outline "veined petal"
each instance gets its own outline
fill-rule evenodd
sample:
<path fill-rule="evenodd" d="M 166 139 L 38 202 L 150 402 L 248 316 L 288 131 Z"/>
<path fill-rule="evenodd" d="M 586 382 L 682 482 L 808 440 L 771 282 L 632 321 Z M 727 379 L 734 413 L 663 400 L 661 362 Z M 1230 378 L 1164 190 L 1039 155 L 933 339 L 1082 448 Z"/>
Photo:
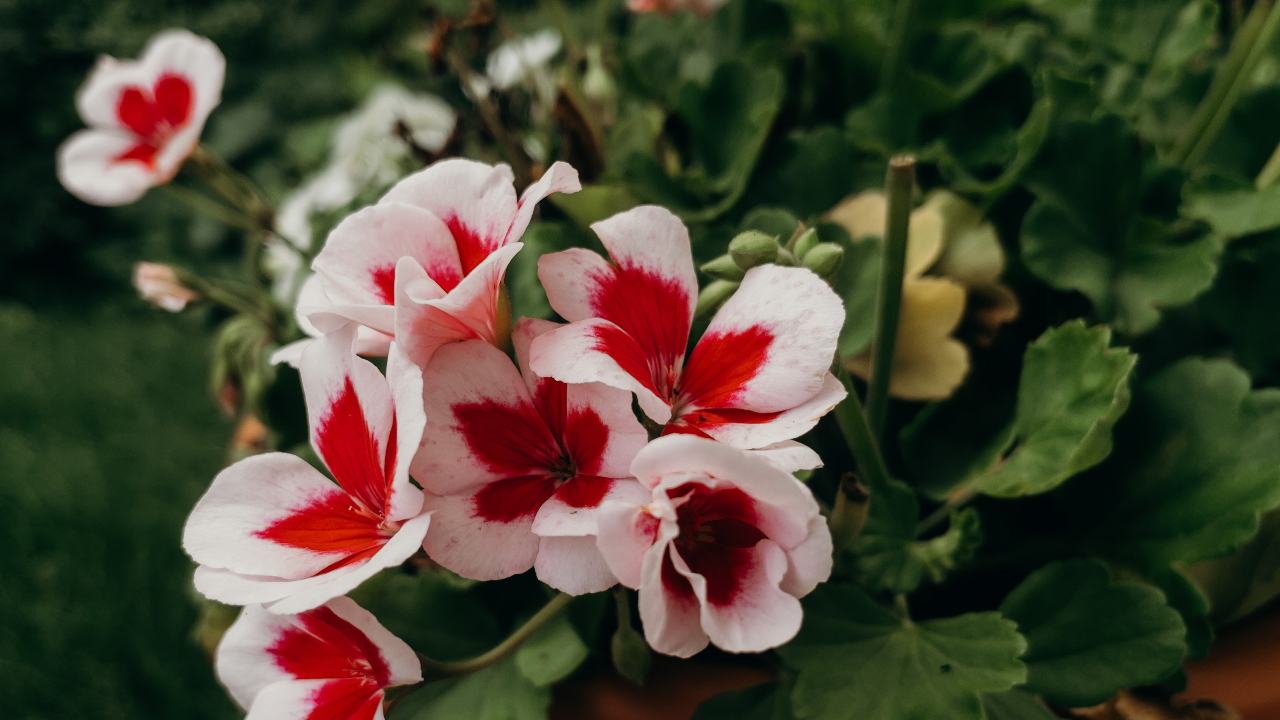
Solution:
<path fill-rule="evenodd" d="M 520 196 L 515 214 L 507 231 L 505 243 L 515 242 L 520 240 L 530 222 L 537 203 L 553 193 L 577 193 L 581 188 L 578 172 L 566 162 L 556 161 L 546 170 L 539 180 L 529 185 Z"/>
<path fill-rule="evenodd" d="M 532 529 L 535 534 L 544 537 L 580 537 L 596 535 L 598 527 L 598 511 L 607 503 L 623 503 L 638 507 L 650 500 L 651 492 L 633 479 L 612 480 L 605 478 L 573 478 L 556 490 L 554 494 L 542 504 L 535 517 Z M 572 495 L 576 493 L 571 485 L 579 482 L 598 485 L 599 489 L 590 493 L 595 504 L 583 505 Z"/>
<path fill-rule="evenodd" d="M 505 578 L 531 569 L 538 552 L 539 540 L 531 531 L 534 514 L 555 486 L 551 478 L 527 477 L 498 481 L 486 486 L 476 493 L 444 496 L 427 496 L 426 505 L 433 515 L 432 529 L 425 538 L 423 546 L 429 557 L 444 567 L 466 578 L 485 581 Z"/>
<path fill-rule="evenodd" d="M 691 572 L 686 575 L 699 602 L 701 627 L 717 647 L 732 652 L 760 652 L 787 643 L 799 630 L 803 615 L 799 600 L 781 589 L 780 584 L 788 567 L 787 557 L 781 548 L 771 540 L 763 539 L 750 548 L 735 548 L 708 559 L 714 562 L 714 566 L 698 568 L 690 566 Z M 732 575 L 736 589 L 730 598 L 715 598 L 705 572 L 713 567 L 717 574 Z"/>
<path fill-rule="evenodd" d="M 738 410 L 716 411 L 696 410 L 682 415 L 677 422 L 668 425 L 667 430 L 686 424 L 704 435 L 737 448 L 764 448 L 803 435 L 810 430 L 848 394 L 842 384 L 835 376 L 828 372 L 818 393 L 807 401 L 785 411 L 774 413 L 756 413 Z"/>
<path fill-rule="evenodd" d="M 245 720 L 383 720 L 383 690 L 360 679 L 327 679 L 275 683 L 263 689 L 257 696 L 247 715 Z"/>

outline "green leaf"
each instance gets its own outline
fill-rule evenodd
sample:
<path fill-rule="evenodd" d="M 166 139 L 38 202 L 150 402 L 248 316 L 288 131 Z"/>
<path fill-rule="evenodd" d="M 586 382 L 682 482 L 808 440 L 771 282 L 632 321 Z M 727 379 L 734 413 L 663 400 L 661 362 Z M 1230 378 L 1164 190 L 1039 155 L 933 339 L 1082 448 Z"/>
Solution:
<path fill-rule="evenodd" d="M 1008 691 L 1026 679 L 1026 666 L 1018 659 L 1028 646 L 1012 622 L 993 611 L 914 623 L 886 610 L 855 586 L 828 583 L 807 598 L 804 625 L 796 639 L 778 651 L 787 665 L 798 672 L 792 696 L 796 717 L 837 720 L 980 720 L 984 717 L 980 694 Z"/>
<path fill-rule="evenodd" d="M 617 624 L 611 640 L 611 655 L 613 664 L 618 673 L 636 686 L 644 686 L 652 663 L 652 653 L 645 639 L 635 628 L 632 623 L 629 594 L 624 589 L 616 588 L 614 592 L 616 606 Z"/>
<path fill-rule="evenodd" d="M 989 694 L 983 695 L 982 702 L 986 720 L 1057 720 L 1058 716 L 1051 712 L 1039 698 L 1028 692 L 1021 690 L 1013 690 L 1003 693 Z"/>
<path fill-rule="evenodd" d="M 1185 627 L 1179 614 L 1167 605 L 1161 591 L 1144 584 L 1112 580 L 1105 565 L 1092 559 L 1053 563 L 1027 577 L 1001 604 L 1001 613 L 1014 620 L 1030 645 L 1024 658 L 1028 671 L 1027 686 L 1052 702 L 1071 707 L 1091 705 L 1103 701 L 1120 689 L 1158 682 L 1178 669 L 1185 653 Z"/>
<path fill-rule="evenodd" d="M 694 714 L 692 720 L 793 720 L 794 716 L 791 710 L 789 688 L 777 683 L 766 683 L 717 695 L 701 704 Z"/>
<path fill-rule="evenodd" d="M 1199 587 L 1182 571 L 1174 567 L 1167 567 L 1147 574 L 1147 579 L 1162 590 L 1169 605 L 1180 614 L 1186 627 L 1187 659 L 1201 659 L 1207 655 L 1214 636 L 1213 624 L 1210 618 L 1210 605 L 1208 599 Z"/>
<path fill-rule="evenodd" d="M 784 160 L 769 171 L 760 173 L 760 195 L 770 203 L 787 207 L 796 214 L 805 217 L 826 211 L 855 189 L 857 152 L 842 128 L 821 126 L 810 130 L 798 130 L 789 135 L 777 152 Z"/>
<path fill-rule="evenodd" d="M 1116 444 L 1125 449 L 1085 482 L 1071 484 L 1064 499 L 1070 512 L 1088 525 L 1081 532 L 1096 551 L 1147 566 L 1159 566 L 1220 556 L 1240 546 L 1258 531 L 1260 513 L 1280 505 L 1280 395 L 1277 389 L 1251 391 L 1248 375 L 1227 360 L 1187 358 L 1164 370 L 1142 385 Z"/>
<path fill-rule="evenodd" d="M 390 720 L 436 720 L 440 718 L 464 718 L 468 720 L 545 720 L 550 702 L 550 689 L 533 684 L 522 675 L 512 657 L 492 666 L 457 679 L 430 683 L 396 704 L 390 716 Z"/>
<path fill-rule="evenodd" d="M 1184 189 L 1184 203 L 1181 211 L 1184 216 L 1206 222 L 1218 234 L 1225 238 L 1233 238 L 1274 229 L 1280 227 L 1280 184 L 1259 190 L 1251 183 L 1236 181 L 1221 175 L 1207 175 L 1191 180 Z"/>
<path fill-rule="evenodd" d="M 855 573 L 862 584 L 871 588 L 897 593 L 908 593 L 914 590 L 926 579 L 938 584 L 955 567 L 971 558 L 981 542 L 982 534 L 977 513 L 971 509 L 954 514 L 947 532 L 930 539 L 919 541 L 915 539 L 918 521 L 918 504 L 912 489 L 899 481 L 893 481 L 885 487 L 873 491 L 866 525 L 851 544 L 849 551 L 853 559 Z"/>
<path fill-rule="evenodd" d="M 1129 405 L 1128 379 L 1137 357 L 1123 348 L 1109 348 L 1111 332 L 1105 327 L 1088 328 L 1082 321 L 1073 321 L 1048 331 L 1027 347 L 1019 387 L 1017 409 L 1008 440 L 1015 448 L 1000 462 L 972 482 L 978 492 L 999 497 L 1015 497 L 1046 492 L 1084 470 L 1102 461 L 1111 451 L 1111 428 Z"/>
<path fill-rule="evenodd" d="M 1275 291 L 1280 285 L 1280 233 L 1274 233 L 1242 239 L 1228 245 L 1215 285 L 1199 302 L 1206 316 L 1217 330 L 1229 338 L 1235 358 L 1257 379 L 1270 378 L 1272 385 L 1280 370 L 1280 322 L 1276 322 Z"/>
<path fill-rule="evenodd" d="M 515 654 L 515 663 L 521 674 L 536 686 L 545 687 L 552 685 L 570 675 L 588 657 L 588 648 L 579 636 L 566 616 L 561 614 L 544 626 L 518 648 Z"/>
<path fill-rule="evenodd" d="M 951 187 L 958 192 L 982 195 L 992 198 L 1000 197 L 1015 184 L 1035 159 L 1047 137 L 1053 112 L 1053 105 L 1050 97 L 1046 95 L 1038 100 L 1031 108 L 1022 126 L 1017 130 L 1014 141 L 1014 154 L 999 175 L 987 180 L 974 176 L 949 153 L 943 153 L 939 158 L 939 167 Z"/>
<path fill-rule="evenodd" d="M 1218 241 L 1207 235 L 1181 237 L 1171 225 L 1142 216 L 1144 161 L 1149 157 L 1128 127 L 1118 117 L 1108 116 L 1091 123 L 1070 123 L 1045 146 L 1027 180 L 1037 199 L 1023 219 L 1020 241 L 1024 262 L 1032 273 L 1057 289 L 1079 291 L 1091 300 L 1097 315 L 1128 335 L 1146 332 L 1156 325 L 1164 308 L 1183 304 L 1195 298 L 1211 284 L 1220 248 Z"/>

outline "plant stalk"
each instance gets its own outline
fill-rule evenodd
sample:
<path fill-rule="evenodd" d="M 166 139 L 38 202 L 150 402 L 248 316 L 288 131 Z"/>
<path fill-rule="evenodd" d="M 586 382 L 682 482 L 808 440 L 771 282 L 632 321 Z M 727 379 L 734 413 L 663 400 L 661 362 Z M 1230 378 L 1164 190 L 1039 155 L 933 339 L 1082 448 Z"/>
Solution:
<path fill-rule="evenodd" d="M 915 180 L 915 159 L 908 154 L 890 158 L 886 178 L 887 216 L 882 253 L 877 301 L 875 334 L 873 339 L 871 372 L 866 403 L 867 415 L 873 437 L 879 440 L 885 421 L 896 341 L 901 309 L 902 290 L 908 241 L 908 234 Z"/>
<path fill-rule="evenodd" d="M 1280 180 L 1280 145 L 1278 145 L 1268 160 L 1255 179 L 1255 187 L 1260 190 L 1266 189 Z"/>
<path fill-rule="evenodd" d="M 835 407 L 834 414 L 842 434 L 855 460 L 859 473 L 866 481 L 871 490 L 871 500 L 889 484 L 890 477 L 877 443 L 872 433 L 862 406 L 845 370 L 841 368 L 837 373 L 847 392 L 846 398 Z M 862 528 L 868 506 L 866 497 L 852 497 L 858 486 L 857 482 L 847 483 L 842 478 L 830 518 L 834 546 L 839 551 L 846 547 Z"/>
<path fill-rule="evenodd" d="M 909 43 L 914 0 L 897 0 L 888 46 L 888 55 L 882 67 L 881 90 L 888 93 L 894 92 L 898 86 L 907 55 Z"/>
<path fill-rule="evenodd" d="M 429 678 L 449 677 L 468 674 L 485 668 L 503 659 L 516 650 L 521 644 L 564 610 L 574 598 L 570 595 L 561 592 L 506 638 L 489 650 L 475 657 L 454 661 L 441 661 L 419 655 L 425 675 Z"/>

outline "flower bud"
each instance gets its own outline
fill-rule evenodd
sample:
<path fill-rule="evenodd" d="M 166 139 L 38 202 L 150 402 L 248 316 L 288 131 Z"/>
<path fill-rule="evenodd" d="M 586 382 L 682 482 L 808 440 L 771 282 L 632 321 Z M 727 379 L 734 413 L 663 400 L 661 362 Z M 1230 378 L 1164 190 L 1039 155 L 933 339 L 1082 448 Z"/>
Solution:
<path fill-rule="evenodd" d="M 138 262 L 134 267 L 132 283 L 141 298 L 152 305 L 173 313 L 182 311 L 188 303 L 200 298 L 196 292 L 182 284 L 174 268 L 168 265 L 145 262 Z"/>
<path fill-rule="evenodd" d="M 735 292 L 739 285 L 738 281 L 720 280 L 715 280 L 703 288 L 698 297 L 695 313 L 696 316 L 701 317 L 715 310 Z"/>
<path fill-rule="evenodd" d="M 734 237 L 729 244 L 729 253 L 736 264 L 744 271 L 756 266 L 774 262 L 780 249 L 777 238 L 755 230 L 748 230 Z"/>
<path fill-rule="evenodd" d="M 843 247 L 837 244 L 824 242 L 816 245 L 805 255 L 802 261 L 803 266 L 811 270 L 825 279 L 833 276 L 842 263 L 844 252 Z"/>
<path fill-rule="evenodd" d="M 740 281 L 744 275 L 743 271 L 734 260 L 732 256 L 725 254 L 701 265 L 700 270 L 713 278 L 734 281 Z"/>
<path fill-rule="evenodd" d="M 819 243 L 818 235 L 815 228 L 808 228 L 797 238 L 792 246 L 792 251 L 795 257 L 803 261 L 804 257 Z"/>

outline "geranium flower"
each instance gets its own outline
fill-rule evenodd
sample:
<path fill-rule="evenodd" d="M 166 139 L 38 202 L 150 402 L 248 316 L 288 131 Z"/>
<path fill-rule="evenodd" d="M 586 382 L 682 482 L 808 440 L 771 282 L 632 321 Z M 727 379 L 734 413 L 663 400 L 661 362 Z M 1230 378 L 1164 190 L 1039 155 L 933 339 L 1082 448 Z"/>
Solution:
<path fill-rule="evenodd" d="M 150 188 L 169 182 L 195 147 L 209 113 L 219 104 L 225 69 L 225 59 L 213 42 L 183 30 L 170 30 L 154 36 L 138 61 L 124 61 L 102 55 L 77 96 L 77 110 L 88 127 L 72 135 L 58 150 L 58 177 L 65 188 L 86 203 L 113 206 L 134 202 Z"/>
<path fill-rule="evenodd" d="M 830 532 L 809 489 L 777 466 L 752 454 L 708 439 L 689 436 L 670 436 L 654 440 L 637 454 L 630 469 L 640 483 L 652 491 L 651 499 L 640 502 L 607 501 L 601 508 L 598 521 L 598 546 L 608 565 L 622 584 L 639 590 L 639 609 L 647 641 L 656 651 L 687 658 L 711 644 L 730 652 L 759 652 L 788 642 L 801 627 L 802 612 L 799 600 L 831 575 L 833 547 Z"/>
<path fill-rule="evenodd" d="M 372 364 L 352 355 L 354 328 L 348 324 L 305 349 L 301 373 L 314 448 L 337 484 L 299 457 L 282 453 L 268 453 L 241 460 L 220 473 L 190 515 L 184 533 L 184 548 L 198 564 L 195 587 L 210 599 L 232 604 L 267 604 L 272 612 L 289 613 L 311 608 L 352 589 L 383 568 L 400 564 L 418 549 L 427 530 L 429 517 L 422 509 L 422 493 L 409 482 L 408 468 L 425 424 L 421 400 L 421 374 L 393 347 L 385 380 Z"/>
<path fill-rule="evenodd" d="M 277 615 L 257 606 L 247 606 L 223 636 L 216 653 L 216 673 L 235 701 L 248 712 L 248 720 L 274 720 L 278 718 L 304 718 L 310 720 L 382 720 L 385 688 L 422 682 L 421 664 L 412 648 L 381 625 L 373 615 L 346 597 L 336 598 L 320 607 L 295 615 Z"/>
<path fill-rule="evenodd" d="M 736 293 L 721 307 L 686 360 L 686 353 L 698 290 L 687 229 L 666 209 L 644 205 L 592 225 L 613 262 L 585 249 L 572 249 L 540 257 L 538 273 L 552 307 L 572 324 L 540 336 L 532 345 L 531 365 L 535 373 L 570 383 L 597 382 L 635 392 L 642 410 L 655 422 L 667 424 L 664 432 L 702 434 L 742 448 L 759 448 L 802 435 L 845 396 L 841 384 L 829 372 L 843 318 L 842 302 L 819 277 L 805 268 L 762 266 L 749 270 Z"/>
<path fill-rule="evenodd" d="M 509 329 L 509 310 L 500 297 L 507 265 L 522 246 L 518 241 L 530 222 L 536 203 L 553 192 L 576 192 L 580 187 L 576 171 L 566 163 L 557 162 L 517 200 L 510 168 L 504 164 L 493 166 L 469 160 L 443 160 L 399 182 L 376 204 L 352 214 L 334 228 L 312 266 L 316 274 L 299 302 L 300 314 L 331 313 L 363 325 L 361 354 L 381 354 L 394 336 L 412 360 L 423 367 L 437 347 L 460 340 L 476 338 L 501 345 Z M 298 348 L 293 348 L 278 357 L 286 362 Z"/>
<path fill-rule="evenodd" d="M 440 348 L 423 375 L 428 429 L 412 470 L 429 494 L 425 503 L 434 516 L 424 546 L 431 559 L 465 577 L 481 580 L 500 579 L 534 568 L 541 581 L 573 595 L 603 590 L 616 582 L 595 547 L 595 509 L 608 498 L 646 499 L 648 494 L 630 475 L 629 464 L 648 436 L 633 414 L 629 392 L 597 384 L 570 385 L 536 376 L 526 366 L 530 341 L 557 326 L 548 321 L 525 318 L 517 324 L 513 337 L 519 368 L 501 351 L 483 341 L 469 341 Z"/>

